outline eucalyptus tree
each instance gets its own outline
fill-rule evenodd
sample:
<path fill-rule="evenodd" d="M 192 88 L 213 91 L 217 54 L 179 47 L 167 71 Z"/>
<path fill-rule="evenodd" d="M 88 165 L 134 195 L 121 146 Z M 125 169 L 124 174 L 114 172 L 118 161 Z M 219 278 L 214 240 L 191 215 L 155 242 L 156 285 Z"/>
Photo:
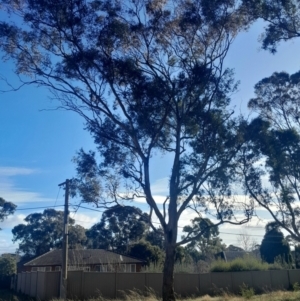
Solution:
<path fill-rule="evenodd" d="M 261 37 L 262 45 L 264 49 L 268 50 L 273 53 L 277 52 L 277 47 L 280 42 L 289 40 L 295 38 L 300 37 L 300 0 L 280 0 L 275 1 L 269 0 L 243 0 L 247 11 L 250 18 L 256 20 L 260 18 L 266 22 L 265 30 Z"/>
<path fill-rule="evenodd" d="M 182 240 L 178 240 L 178 223 L 183 213 L 189 209 L 199 216 L 205 211 L 216 217 L 215 226 L 225 222 L 238 223 L 246 222 L 252 214 L 251 204 L 238 204 L 239 216 L 244 215 L 240 221 L 234 218 L 234 201 L 231 196 L 231 188 L 235 180 L 234 159 L 243 142 L 245 122 L 232 118 L 233 112 L 228 109 L 231 94 L 236 87 L 231 70 L 224 68 L 224 59 L 236 35 L 248 25 L 248 19 L 240 5 L 240 1 L 228 0 L 183 0 L 165 1 L 149 0 L 108 1 L 94 0 L 60 1 L 40 0 L 1 0 L 1 9 L 19 19 L 14 23 L 14 17 L 0 23 L 0 46 L 5 58 L 15 62 L 16 72 L 25 83 L 48 87 L 64 108 L 75 111 L 85 119 L 87 129 L 94 138 L 98 153 L 80 151 L 76 158 L 78 175 L 76 185 L 83 200 L 106 208 L 124 201 L 141 198 L 151 207 L 149 221 L 154 231 L 156 225 L 150 221 L 155 214 L 164 233 L 165 253 L 163 284 L 163 300 L 174 300 L 173 277 L 176 247 L 200 237 L 204 231 L 187 233 Z M 163 156 L 171 159 L 171 165 L 166 172 L 169 177 L 168 192 L 162 207 L 156 200 L 150 185 L 154 168 L 152 161 Z"/>
<path fill-rule="evenodd" d="M 12 215 L 14 213 L 17 206 L 14 204 L 10 202 L 8 202 L 4 199 L 1 196 L 0 198 L 0 222 L 1 222 L 10 215 Z M 0 229 L 1 231 L 1 227 Z"/>
<path fill-rule="evenodd" d="M 139 208 L 130 206 L 120 206 L 116 205 L 103 212 L 100 222 L 94 225 L 87 231 L 88 247 L 96 248 L 111 249 L 118 252 L 124 253 L 129 251 L 131 245 L 137 242 L 143 238 L 149 226 L 149 218 L 147 214 L 142 212 Z"/>
<path fill-rule="evenodd" d="M 57 211 L 53 209 L 47 209 L 40 213 L 33 213 L 28 215 L 24 220 L 25 223 L 17 225 L 12 229 L 13 238 L 13 242 L 19 242 L 17 252 L 26 258 L 30 258 L 41 255 L 55 248 L 62 248 L 63 232 L 63 223 L 64 211 Z M 69 249 L 83 248 L 86 241 L 85 229 L 79 225 L 75 225 L 75 220 L 69 217 Z"/>
<path fill-rule="evenodd" d="M 283 234 L 280 230 L 279 225 L 275 222 L 271 222 L 266 225 L 266 232 L 260 246 L 260 250 L 261 258 L 265 261 L 271 264 L 277 261 L 277 260 L 284 264 L 291 264 L 291 256 L 290 247 L 288 243 L 285 239 Z"/>
<path fill-rule="evenodd" d="M 300 98 L 300 72 L 290 75 L 284 72 L 279 73 L 275 73 L 271 76 L 262 80 L 256 84 L 255 89 L 256 97 L 250 100 L 248 106 L 260 116 L 252 122 L 252 128 L 249 132 L 249 147 L 245 152 L 240 162 L 242 162 L 241 172 L 245 180 L 245 189 L 251 199 L 268 212 L 279 227 L 287 231 L 290 238 L 298 242 L 300 241 L 300 152 L 300 114 L 299 110 Z"/>

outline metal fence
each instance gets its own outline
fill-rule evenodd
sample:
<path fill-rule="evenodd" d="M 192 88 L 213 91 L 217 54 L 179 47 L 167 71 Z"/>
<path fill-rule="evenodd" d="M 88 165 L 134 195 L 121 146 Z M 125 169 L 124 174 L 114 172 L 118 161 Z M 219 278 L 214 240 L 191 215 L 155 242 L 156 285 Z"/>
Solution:
<path fill-rule="evenodd" d="M 285 290 L 291 288 L 294 283 L 300 283 L 300 270 L 273 270 L 271 271 L 228 272 L 200 274 L 175 274 L 174 279 L 175 280 L 174 287 L 176 294 L 183 296 L 212 294 L 216 294 L 223 290 L 234 293 L 239 292 L 243 284 L 253 288 L 257 292 L 281 289 Z M 100 296 L 111 299 L 120 297 L 128 291 L 136 290 L 141 293 L 151 292 L 160 296 L 162 284 L 162 273 L 107 273 L 76 271 L 68 272 L 68 298 L 81 299 L 81 300 Z M 60 272 L 46 272 L 38 271 L 36 272 L 27 272 L 18 274 L 17 285 L 17 290 L 40 300 L 47 300 L 59 297 L 60 281 Z"/>

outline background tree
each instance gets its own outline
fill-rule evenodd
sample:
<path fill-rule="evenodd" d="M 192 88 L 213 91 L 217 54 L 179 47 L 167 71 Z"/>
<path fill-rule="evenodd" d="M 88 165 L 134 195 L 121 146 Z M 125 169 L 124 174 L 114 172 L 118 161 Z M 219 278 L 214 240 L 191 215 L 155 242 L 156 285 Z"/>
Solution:
<path fill-rule="evenodd" d="M 14 254 L 4 254 L 0 255 L 0 289 L 9 289 L 10 287 L 11 280 L 11 276 L 16 273 L 16 255 Z"/>
<path fill-rule="evenodd" d="M 128 256 L 129 255 L 142 260 L 146 262 L 147 265 L 153 264 L 156 266 L 162 265 L 163 263 L 164 257 L 164 253 L 158 246 L 154 246 L 152 245 L 148 242 L 144 240 L 139 240 L 141 241 L 137 242 L 130 246 L 130 248 L 128 252 Z"/>
<path fill-rule="evenodd" d="M 260 18 L 267 22 L 268 25 L 265 27 L 265 31 L 261 38 L 264 49 L 268 49 L 273 53 L 275 53 L 278 45 L 281 41 L 285 41 L 296 37 L 300 37 L 300 4 L 299 0 L 286 0 L 282 1 L 262 0 L 243 0 L 251 19 L 252 17 L 255 21 L 256 19 Z"/>
<path fill-rule="evenodd" d="M 222 239 L 219 236 L 219 231 L 218 227 L 211 227 L 213 224 L 210 219 L 198 217 L 192 220 L 192 226 L 184 226 L 183 232 L 192 233 L 190 232 L 199 233 L 204 229 L 208 229 L 203 233 L 203 235 L 196 240 L 191 241 L 190 243 L 185 246 L 186 249 L 195 262 L 199 260 L 207 261 L 211 261 L 214 257 L 214 255 L 220 252 L 225 250 L 226 246 L 222 243 Z"/>
<path fill-rule="evenodd" d="M 266 224 L 266 232 L 263 239 L 261 244 L 260 249 L 261 258 L 265 261 L 269 263 L 274 263 L 278 259 L 280 259 L 282 263 L 291 263 L 291 259 L 290 248 L 282 233 L 279 228 L 279 225 L 274 222 Z"/>
<path fill-rule="evenodd" d="M 271 77 L 261 80 L 255 87 L 256 98 L 249 100 L 249 107 L 259 114 L 259 118 L 253 121 L 252 128 L 249 132 L 251 142 L 248 149 L 244 152 L 240 161 L 242 164 L 240 171 L 245 179 L 245 189 L 251 199 L 255 200 L 258 205 L 266 209 L 280 228 L 285 229 L 293 240 L 300 242 L 300 208 L 299 204 L 300 196 L 300 184 L 299 180 L 300 168 L 300 126 L 299 122 L 300 82 L 300 74 L 299 72 L 290 76 L 286 73 L 283 72 L 279 73 L 274 73 Z"/>
<path fill-rule="evenodd" d="M 295 265 L 296 269 L 299 269 L 300 267 L 300 245 L 296 245 L 295 248 Z"/>
<path fill-rule="evenodd" d="M 10 202 L 5 201 L 1 196 L 0 198 L 0 222 L 1 222 L 10 215 L 14 213 L 17 206 L 14 204 Z M 1 227 L 0 229 L 1 231 Z"/>
<path fill-rule="evenodd" d="M 158 246 L 159 248 L 163 250 L 164 248 L 164 233 L 162 229 L 160 228 L 158 228 L 154 230 L 156 231 L 150 229 L 145 233 L 144 238 L 147 241 L 152 245 L 154 246 Z"/>
<path fill-rule="evenodd" d="M 150 215 L 155 214 L 164 232 L 165 244 L 165 255 L 163 285 L 163 300 L 174 300 L 173 279 L 175 252 L 178 245 L 185 244 L 201 236 L 202 232 L 187 236 L 178 242 L 178 222 L 183 212 L 188 209 L 201 216 L 201 212 L 207 210 L 217 218 L 217 225 L 227 222 L 238 224 L 247 221 L 252 213 L 251 206 L 239 207 L 239 213 L 245 214 L 241 221 L 233 219 L 234 201 L 231 197 L 231 185 L 234 181 L 233 158 L 243 142 L 240 131 L 245 124 L 231 118 L 232 112 L 227 109 L 230 101 L 228 96 L 235 88 L 231 70 L 224 69 L 223 62 L 234 37 L 248 24 L 238 1 L 183 0 L 167 1 L 146 0 L 116 1 L 55 1 L 39 0 L 33 1 L 1 0 L 1 9 L 20 18 L 22 22 L 0 22 L 0 49 L 5 52 L 5 59 L 12 59 L 16 65 L 16 74 L 30 76 L 29 83 L 49 87 L 65 108 L 75 111 L 86 120 L 86 127 L 93 136 L 102 161 L 98 166 L 93 153 L 80 152 L 77 159 L 78 167 L 78 179 L 77 186 L 85 202 L 92 202 L 99 206 L 105 202 L 105 207 L 122 201 L 141 197 L 145 199 L 150 208 Z M 168 169 L 169 177 L 168 193 L 162 209 L 156 202 L 151 191 L 151 175 L 154 157 L 160 158 L 162 154 L 173 159 Z"/>
<path fill-rule="evenodd" d="M 149 226 L 149 216 L 138 208 L 137 207 L 117 205 L 103 212 L 100 222 L 92 226 L 86 233 L 88 240 L 88 246 L 92 248 L 98 248 L 111 249 L 115 251 L 124 253 L 128 251 L 131 244 L 135 243 L 144 237 L 146 231 Z"/>
<path fill-rule="evenodd" d="M 8 276 L 12 275 L 16 273 L 16 256 L 12 255 L 6 255 L 6 254 L 0 256 L 0 277 L 3 276 Z"/>
<path fill-rule="evenodd" d="M 23 257 L 30 258 L 44 254 L 54 248 L 62 248 L 63 230 L 63 219 L 64 213 L 61 211 L 57 211 L 53 209 L 47 209 L 42 213 L 34 213 L 27 216 L 24 220 L 27 224 L 19 224 L 12 229 L 13 237 L 13 241 L 15 242 L 19 241 L 18 253 L 22 254 Z M 69 218 L 69 248 L 76 248 L 81 247 L 86 243 L 85 229 L 78 225 L 74 225 L 75 221 L 71 218 Z"/>
<path fill-rule="evenodd" d="M 238 242 L 240 246 L 243 250 L 247 252 L 254 251 L 257 247 L 257 241 L 251 237 L 247 231 L 245 230 L 242 230 L 238 236 Z"/>

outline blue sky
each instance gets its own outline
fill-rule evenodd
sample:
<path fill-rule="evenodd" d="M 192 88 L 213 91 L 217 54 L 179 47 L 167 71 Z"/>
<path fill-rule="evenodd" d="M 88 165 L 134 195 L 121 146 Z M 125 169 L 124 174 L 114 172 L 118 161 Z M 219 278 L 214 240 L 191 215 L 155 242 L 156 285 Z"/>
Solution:
<path fill-rule="evenodd" d="M 16 92 L 0 93 L 0 196 L 18 205 L 18 209 L 42 206 L 50 206 L 63 204 L 63 191 L 59 191 L 58 184 L 75 175 L 75 168 L 71 160 L 77 151 L 82 147 L 86 150 L 93 149 L 93 142 L 88 132 L 84 131 L 83 120 L 74 113 L 61 110 L 55 110 L 58 104 L 49 99 L 50 93 L 42 88 L 27 86 Z M 248 100 L 253 96 L 253 86 L 260 80 L 276 71 L 286 71 L 292 74 L 300 69 L 300 39 L 287 42 L 280 46 L 276 56 L 260 49 L 260 45 L 257 40 L 259 35 L 262 31 L 262 24 L 258 23 L 247 32 L 238 36 L 231 49 L 226 61 L 227 66 L 235 69 L 236 79 L 241 81 L 238 92 L 232 96 L 232 103 L 238 111 L 248 114 L 247 107 Z M 14 252 L 18 245 L 12 243 L 11 229 L 22 221 L 27 214 L 43 211 L 41 210 L 20 210 L 1 224 L 0 239 L 0 254 L 6 252 Z M 152 177 L 154 190 L 156 195 L 164 196 L 168 187 L 167 182 L 168 171 L 166 161 L 155 162 Z M 88 227 L 100 220 L 100 213 L 81 209 L 75 214 L 75 220 L 84 227 Z M 261 212 L 262 221 L 253 220 L 249 226 L 245 228 L 252 236 L 259 243 L 264 233 L 263 226 L 268 218 L 265 213 Z M 221 226 L 221 236 L 226 244 L 239 244 L 237 234 L 241 232 L 241 227 L 227 226 Z M 0 75 L 4 76 L 14 85 L 18 85 L 18 79 L 13 72 L 13 65 L 9 62 L 0 62 Z M 186 224 L 191 217 L 188 212 L 183 217 L 181 225 Z M 4 83 L 0 81 L 0 90 L 5 90 L 10 88 Z M 146 206 L 140 203 L 141 207 L 146 211 Z"/>

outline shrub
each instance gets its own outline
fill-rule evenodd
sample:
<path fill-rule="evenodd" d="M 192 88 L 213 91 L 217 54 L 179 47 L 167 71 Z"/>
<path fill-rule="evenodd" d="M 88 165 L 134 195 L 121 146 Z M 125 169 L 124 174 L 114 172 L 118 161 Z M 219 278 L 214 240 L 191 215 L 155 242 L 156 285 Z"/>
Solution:
<path fill-rule="evenodd" d="M 241 295 L 243 298 L 248 299 L 252 298 L 255 294 L 255 292 L 253 288 L 249 288 L 246 284 L 243 284 L 240 288 L 241 290 L 240 291 Z"/>
<path fill-rule="evenodd" d="M 211 272 L 228 272 L 249 271 L 257 271 L 274 270 L 278 270 L 283 268 L 279 265 L 277 264 L 269 264 L 251 256 L 245 256 L 242 258 L 237 258 L 231 262 L 227 262 L 219 260 L 213 263 L 211 268 Z"/>

